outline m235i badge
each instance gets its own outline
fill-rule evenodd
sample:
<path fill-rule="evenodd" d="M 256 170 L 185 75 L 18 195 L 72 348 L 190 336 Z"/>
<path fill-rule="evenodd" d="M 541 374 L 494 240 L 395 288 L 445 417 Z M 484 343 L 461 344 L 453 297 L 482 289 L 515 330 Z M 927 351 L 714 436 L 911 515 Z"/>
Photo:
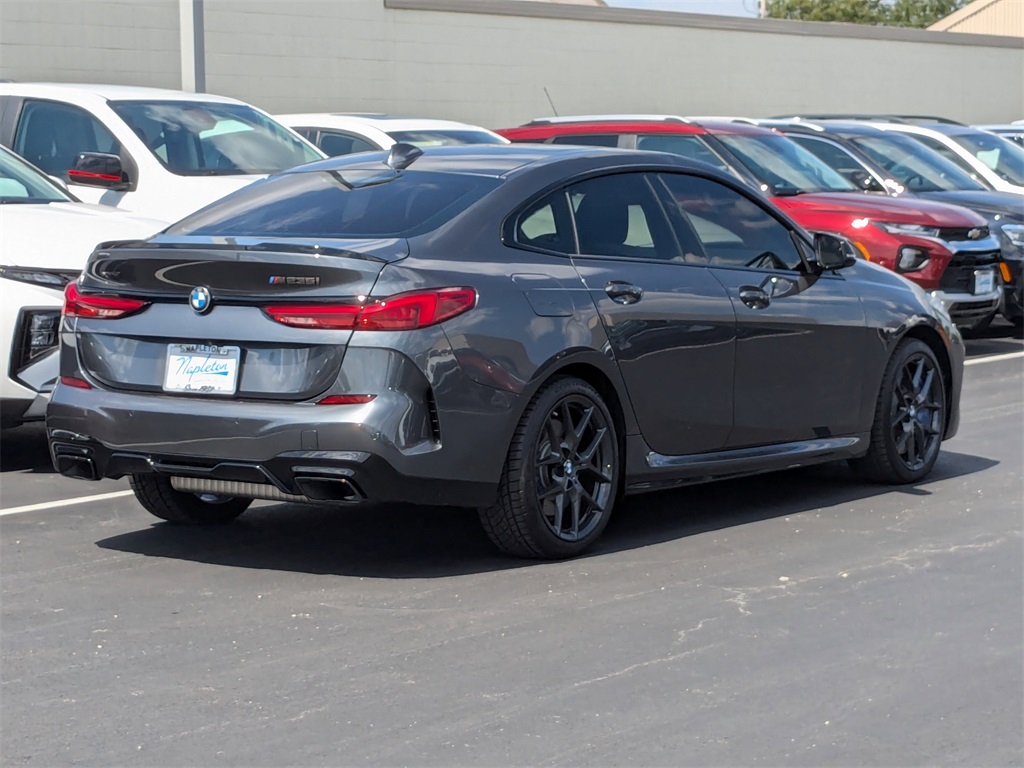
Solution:
<path fill-rule="evenodd" d="M 276 285 L 280 284 L 285 285 L 303 285 L 314 286 L 320 284 L 320 277 L 312 276 L 269 276 L 268 284 Z"/>

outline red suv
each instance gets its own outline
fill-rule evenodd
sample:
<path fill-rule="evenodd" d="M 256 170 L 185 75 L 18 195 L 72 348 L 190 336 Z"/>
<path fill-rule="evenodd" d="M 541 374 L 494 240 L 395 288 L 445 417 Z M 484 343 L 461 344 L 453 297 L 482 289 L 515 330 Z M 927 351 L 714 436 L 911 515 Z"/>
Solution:
<path fill-rule="evenodd" d="M 870 196 L 807 150 L 775 131 L 739 123 L 700 121 L 668 116 L 603 116 L 539 119 L 524 126 L 497 131 L 514 142 L 580 144 L 670 152 L 707 163 L 758 188 L 805 229 L 839 234 L 850 240 L 865 258 L 895 270 L 921 286 L 944 305 L 957 325 L 966 329 L 987 323 L 1000 307 L 1001 283 L 998 268 L 1000 252 L 998 240 L 990 233 L 985 219 L 963 207 L 921 199 Z"/>

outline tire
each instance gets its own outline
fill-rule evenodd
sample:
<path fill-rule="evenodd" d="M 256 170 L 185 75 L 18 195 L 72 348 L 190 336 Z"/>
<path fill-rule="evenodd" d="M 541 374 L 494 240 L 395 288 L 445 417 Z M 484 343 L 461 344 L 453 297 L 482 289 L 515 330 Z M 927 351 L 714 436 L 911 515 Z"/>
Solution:
<path fill-rule="evenodd" d="M 492 542 L 505 553 L 515 556 L 538 559 L 559 559 L 578 555 L 595 542 L 608 523 L 618 492 L 620 469 L 620 448 L 613 418 L 601 396 L 592 386 L 576 378 L 563 377 L 551 381 L 535 394 L 522 417 L 513 436 L 501 477 L 496 505 L 480 510 L 481 523 Z"/>
<path fill-rule="evenodd" d="M 193 493 L 177 491 L 171 485 L 170 478 L 151 474 L 135 474 L 130 477 L 130 485 L 139 503 L 151 514 L 170 523 L 180 525 L 218 525 L 230 522 L 243 513 L 251 503 L 252 499 L 227 497 L 207 501 Z"/>
<path fill-rule="evenodd" d="M 929 346 L 918 339 L 908 339 L 898 344 L 883 374 L 870 436 L 870 446 L 866 455 L 851 462 L 852 467 L 866 479 L 889 484 L 915 483 L 926 477 L 935 465 L 946 424 L 946 383 L 939 363 Z"/>

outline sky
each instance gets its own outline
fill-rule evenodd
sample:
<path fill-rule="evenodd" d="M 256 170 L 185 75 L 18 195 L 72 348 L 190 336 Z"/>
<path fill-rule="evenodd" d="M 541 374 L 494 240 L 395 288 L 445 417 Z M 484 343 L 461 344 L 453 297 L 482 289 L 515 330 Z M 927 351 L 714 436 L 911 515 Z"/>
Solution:
<path fill-rule="evenodd" d="M 757 17 L 758 0 L 605 0 L 609 6 L 618 7 L 639 8 L 653 10 L 663 10 L 738 16 Z"/>

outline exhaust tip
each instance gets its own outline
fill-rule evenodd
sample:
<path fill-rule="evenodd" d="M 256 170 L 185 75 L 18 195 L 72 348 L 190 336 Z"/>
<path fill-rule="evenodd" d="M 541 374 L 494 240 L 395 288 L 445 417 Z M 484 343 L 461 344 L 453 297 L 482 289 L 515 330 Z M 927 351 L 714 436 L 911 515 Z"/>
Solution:
<path fill-rule="evenodd" d="M 64 476 L 77 479 L 90 480 L 99 480 L 95 465 L 91 458 L 84 456 L 62 454 L 58 454 L 55 458 L 55 466 L 59 473 Z"/>
<path fill-rule="evenodd" d="M 295 477 L 294 482 L 306 497 L 311 500 L 350 503 L 357 503 L 365 500 L 365 496 L 346 478 Z"/>

